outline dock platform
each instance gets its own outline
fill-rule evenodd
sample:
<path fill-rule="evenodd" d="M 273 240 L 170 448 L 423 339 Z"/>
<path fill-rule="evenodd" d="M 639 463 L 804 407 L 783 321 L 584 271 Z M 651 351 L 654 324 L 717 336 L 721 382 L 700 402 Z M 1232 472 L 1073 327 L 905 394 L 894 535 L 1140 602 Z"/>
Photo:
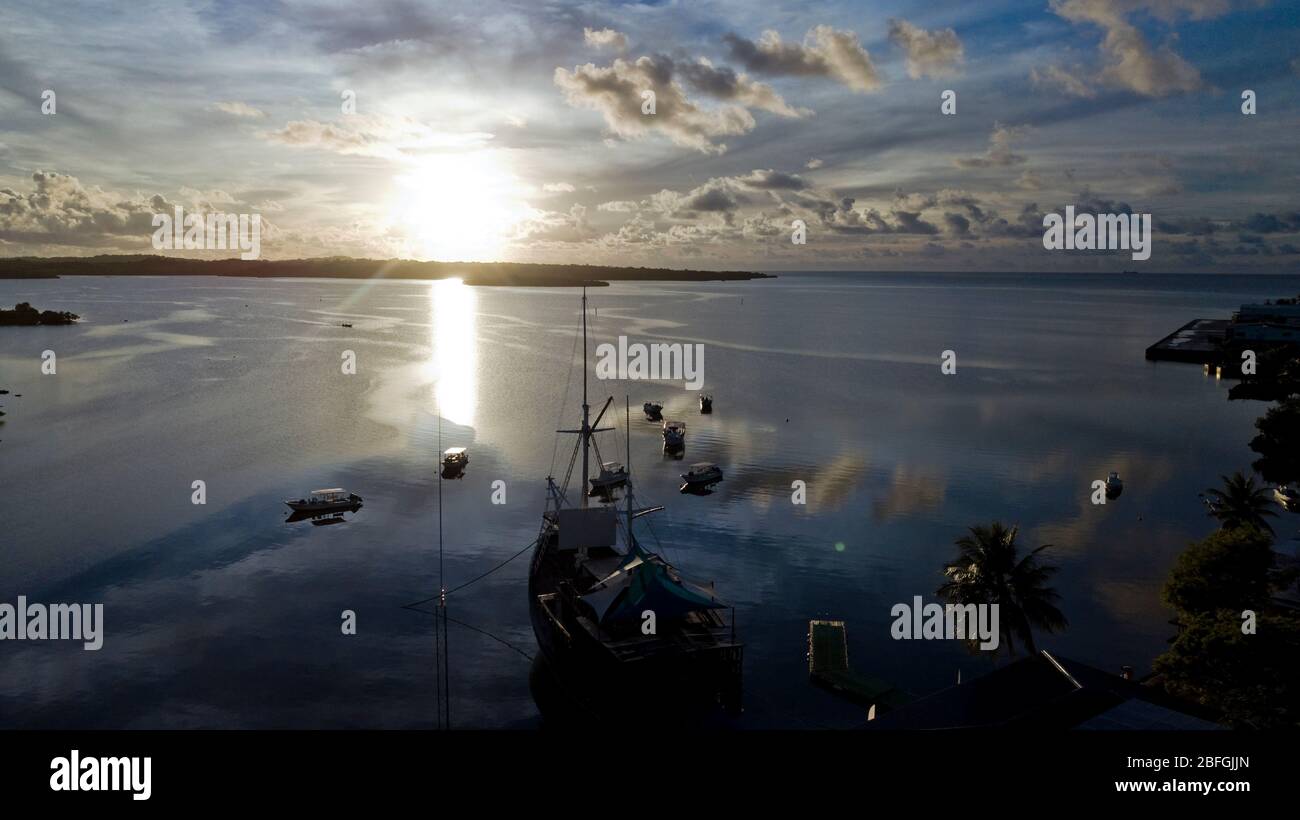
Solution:
<path fill-rule="evenodd" d="M 843 621 L 811 620 L 809 624 L 808 641 L 809 675 L 814 682 L 847 699 L 867 707 L 875 706 L 877 714 L 899 707 L 911 701 L 912 696 L 884 681 L 853 672 L 848 661 L 846 627 Z"/>
<path fill-rule="evenodd" d="M 1230 319 L 1194 319 L 1146 349 L 1145 359 L 1216 365 L 1222 363 L 1223 348 Z"/>

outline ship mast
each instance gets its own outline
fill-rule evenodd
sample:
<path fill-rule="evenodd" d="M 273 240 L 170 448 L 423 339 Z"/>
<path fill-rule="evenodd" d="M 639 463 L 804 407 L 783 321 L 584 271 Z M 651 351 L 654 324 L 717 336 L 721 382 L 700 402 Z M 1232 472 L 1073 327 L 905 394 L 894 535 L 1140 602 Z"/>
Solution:
<path fill-rule="evenodd" d="M 580 507 L 586 510 L 589 506 L 587 490 L 590 483 L 590 473 L 589 450 L 594 444 L 592 437 L 596 432 L 602 432 L 615 429 L 611 427 L 599 427 L 601 420 L 613 401 L 613 397 L 609 398 L 593 424 L 590 417 L 587 374 L 588 353 L 587 348 L 587 335 L 586 294 L 584 285 L 582 301 L 583 313 L 582 321 L 583 341 L 583 388 L 582 423 L 580 428 L 559 430 L 556 432 L 570 434 L 577 434 L 579 438 L 575 447 L 582 447 L 582 484 L 579 491 L 581 496 Z M 574 454 L 570 461 L 569 473 L 573 469 Z M 563 496 L 560 492 L 557 496 L 557 508 Z M 570 475 L 566 473 L 565 477 L 566 487 Z M 555 487 L 553 481 L 550 486 Z M 552 488 L 553 493 L 558 492 Z"/>
<path fill-rule="evenodd" d="M 588 450 L 591 433 L 589 422 L 589 414 L 587 374 L 587 301 L 586 288 L 584 284 L 582 299 L 583 355 L 583 392 L 581 440 L 582 446 L 582 462 L 581 505 L 584 509 L 588 507 L 588 498 L 587 489 L 589 485 L 589 459 Z"/>
<path fill-rule="evenodd" d="M 625 459 L 627 474 L 626 505 L 628 549 L 630 555 L 635 549 L 632 524 L 634 518 L 633 503 L 633 487 L 631 477 L 630 434 L 630 397 L 625 393 L 625 416 L 626 454 Z"/>

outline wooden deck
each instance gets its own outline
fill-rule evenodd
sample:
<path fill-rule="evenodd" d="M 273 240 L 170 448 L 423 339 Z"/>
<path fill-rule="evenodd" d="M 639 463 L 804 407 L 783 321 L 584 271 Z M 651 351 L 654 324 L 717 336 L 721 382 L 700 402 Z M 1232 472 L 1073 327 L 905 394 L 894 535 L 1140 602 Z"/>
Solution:
<path fill-rule="evenodd" d="M 912 700 L 912 696 L 882 680 L 854 673 L 849 665 L 845 625 L 843 621 L 811 620 L 809 624 L 808 641 L 809 675 L 814 682 L 847 699 L 867 707 L 875 706 L 877 714 L 900 706 Z"/>

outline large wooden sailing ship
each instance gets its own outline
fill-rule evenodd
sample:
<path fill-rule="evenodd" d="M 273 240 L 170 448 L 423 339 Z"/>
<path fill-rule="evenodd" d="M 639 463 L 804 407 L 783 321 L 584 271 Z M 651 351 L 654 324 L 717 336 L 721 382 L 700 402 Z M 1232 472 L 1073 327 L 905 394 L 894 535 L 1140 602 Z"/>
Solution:
<path fill-rule="evenodd" d="M 663 507 L 635 510 L 631 477 L 624 487 L 625 511 L 608 504 L 592 506 L 587 491 L 594 434 L 612 429 L 598 426 L 613 402 L 610 397 L 592 424 L 586 377 L 586 294 L 582 297 L 583 391 L 581 427 L 557 432 L 578 435 L 564 480 L 548 476 L 548 496 L 530 568 L 529 597 L 532 626 L 546 663 L 564 691 L 597 718 L 614 718 L 627 709 L 630 696 L 637 695 L 638 710 L 653 704 L 667 714 L 683 717 L 721 709 L 733 713 L 740 710 L 743 645 L 735 636 L 734 611 L 715 596 L 712 583 L 692 583 L 661 556 L 647 549 L 636 537 L 632 522 Z M 581 481 L 573 497 L 567 490 L 576 463 L 581 460 Z M 629 440 L 627 464 L 631 465 Z"/>

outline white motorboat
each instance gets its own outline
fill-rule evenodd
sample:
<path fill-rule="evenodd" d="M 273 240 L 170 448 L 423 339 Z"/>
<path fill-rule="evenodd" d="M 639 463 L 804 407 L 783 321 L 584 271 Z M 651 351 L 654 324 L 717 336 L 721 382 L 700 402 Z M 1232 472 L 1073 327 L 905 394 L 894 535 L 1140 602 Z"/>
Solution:
<path fill-rule="evenodd" d="M 643 410 L 647 419 L 653 421 L 660 421 L 662 417 L 663 404 L 649 401 L 643 404 Z"/>
<path fill-rule="evenodd" d="M 662 431 L 665 447 L 674 448 L 683 447 L 685 443 L 686 427 L 685 423 L 680 421 L 664 421 Z"/>
<path fill-rule="evenodd" d="M 468 465 L 469 460 L 467 448 L 461 447 L 454 447 L 446 450 L 443 455 L 443 467 L 448 470 L 457 470 L 462 469 Z"/>
<path fill-rule="evenodd" d="M 723 472 L 717 465 L 710 463 L 697 463 L 692 465 L 687 473 L 681 474 L 681 478 L 687 486 L 695 487 L 706 486 L 719 482 L 723 479 Z"/>
<path fill-rule="evenodd" d="M 283 502 L 296 512 L 311 513 L 320 513 L 347 510 L 359 507 L 362 502 L 362 498 L 341 488 L 314 489 L 306 498 Z"/>

